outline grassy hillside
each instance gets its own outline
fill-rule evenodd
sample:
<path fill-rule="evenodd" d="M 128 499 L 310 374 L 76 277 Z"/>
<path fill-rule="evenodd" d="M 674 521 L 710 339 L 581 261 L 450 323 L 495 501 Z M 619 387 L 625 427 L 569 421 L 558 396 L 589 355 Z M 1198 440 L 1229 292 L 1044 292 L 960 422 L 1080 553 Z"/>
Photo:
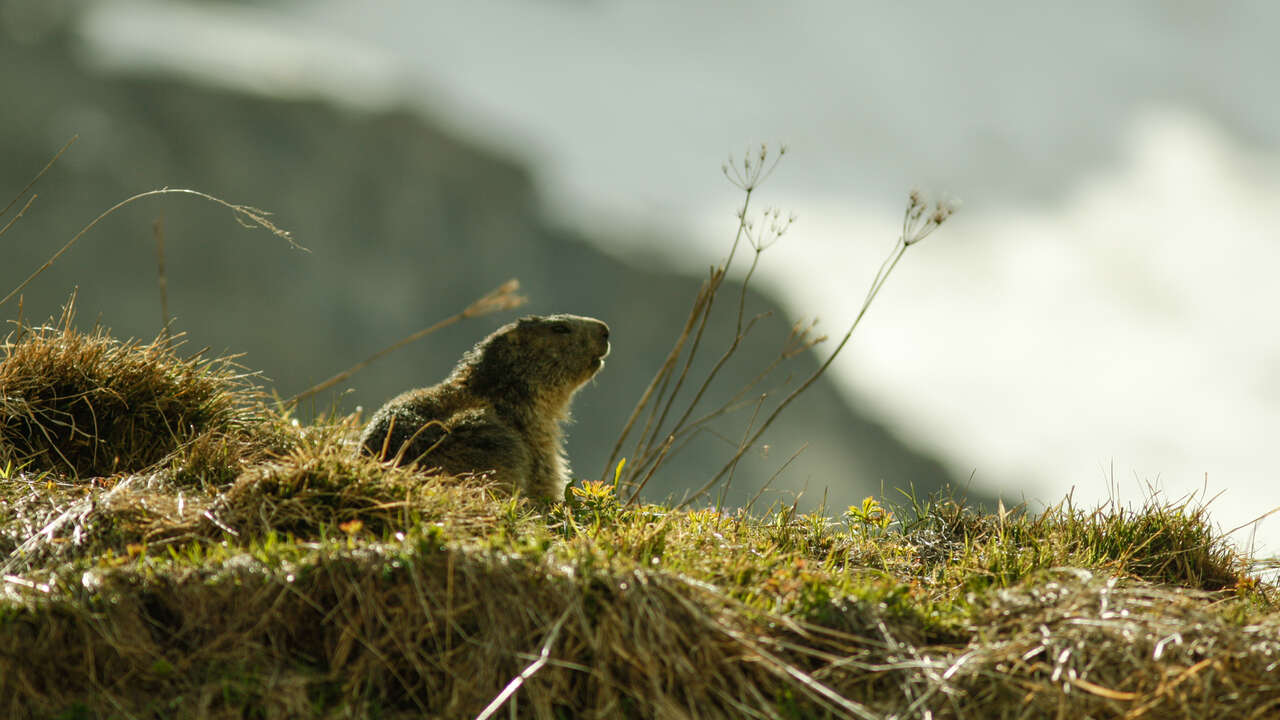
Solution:
<path fill-rule="evenodd" d="M 66 317 L 44 326 L 21 325 L 8 336 L 0 363 L 0 541 L 5 557 L 0 599 L 0 713 L 7 717 L 616 717 L 1263 718 L 1280 714 L 1280 624 L 1275 587 L 1249 577 L 1245 559 L 1217 534 L 1199 505 L 1153 499 L 1143 508 L 1080 509 L 1067 501 L 1037 517 L 1014 511 L 980 515 L 953 497 L 869 499 L 860 506 L 803 515 L 780 504 L 747 512 L 626 503 L 610 482 L 575 483 L 567 503 L 544 506 L 502 496 L 477 478 L 440 478 L 382 465 L 352 452 L 359 419 L 340 415 L 303 425 L 265 397 L 234 364 L 187 353 L 179 339 L 124 343 L 103 331 L 80 333 Z"/>
<path fill-rule="evenodd" d="M 576 481 L 561 502 L 541 503 L 507 495 L 483 477 L 444 477 L 383 464 L 354 451 L 361 418 L 340 413 L 303 420 L 233 360 L 192 350 L 167 331 L 151 342 L 119 339 L 103 328 L 78 329 L 74 296 L 60 316 L 40 325 L 25 318 L 21 292 L 40 270 L 0 300 L 18 305 L 18 318 L 0 348 L 0 716 L 52 718 L 530 717 L 535 718 L 1267 718 L 1280 714 L 1280 619 L 1275 586 L 1250 575 L 1251 563 L 1218 533 L 1200 504 L 1154 497 L 1142 508 L 1079 509 L 1069 499 L 1037 516 L 1003 508 L 985 515 L 954 496 L 868 498 L 857 505 L 805 513 L 781 502 L 752 500 L 744 510 L 721 505 L 742 456 L 761 447 L 764 431 L 835 359 L 904 253 L 946 221 L 951 209 L 910 196 L 900 236 L 870 286 L 863 309 L 816 370 L 775 386 L 762 380 L 823 340 L 798 323 L 766 369 L 719 406 L 704 394 L 756 323 L 746 311 L 747 286 L 761 255 L 791 224 L 777 211 L 749 214 L 753 191 L 777 163 L 763 148 L 725 171 L 745 193 L 738 234 L 723 265 L 710 270 L 671 351 L 630 415 L 612 452 L 613 478 Z M 679 477 L 694 495 L 679 505 L 642 503 L 640 492 L 655 475 L 674 472 L 665 461 L 715 421 L 745 407 L 750 418 L 711 477 Z M 510 309 L 521 302 L 510 282 L 433 327 Z M 718 294 L 737 325 L 712 364 L 703 343 Z M 245 222 L 290 238 L 259 211 L 202 195 Z M 749 266 L 737 290 L 724 282 L 735 253 Z M 27 186 L 0 236 L 27 211 Z M 711 369 L 703 375 L 692 359 L 701 346 Z"/>

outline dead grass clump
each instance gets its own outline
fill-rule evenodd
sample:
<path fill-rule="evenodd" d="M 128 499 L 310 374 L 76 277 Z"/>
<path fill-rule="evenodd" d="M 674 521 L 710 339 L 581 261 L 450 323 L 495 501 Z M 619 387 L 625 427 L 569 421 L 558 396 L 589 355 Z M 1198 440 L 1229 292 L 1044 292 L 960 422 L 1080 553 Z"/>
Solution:
<path fill-rule="evenodd" d="M 207 527 L 208 510 L 229 475 L 233 480 L 243 467 L 259 464 L 268 454 L 298 442 L 299 429 L 289 433 L 288 425 L 279 418 L 262 420 L 230 431 L 210 430 L 197 435 L 147 472 L 92 478 L 86 481 L 48 471 L 33 472 L 28 466 L 7 465 L 8 470 L 0 474 L 0 553 L 7 556 L 0 567 L 5 572 L 29 572 L 102 555 L 136 555 L 149 546 L 193 541 L 206 542 L 222 539 L 222 531 Z"/>
<path fill-rule="evenodd" d="M 471 550 L 439 551 L 433 543 L 421 542 L 343 550 L 327 544 L 301 558 L 260 560 L 244 553 L 182 571 L 167 571 L 163 560 L 145 560 L 137 567 L 97 570 L 32 586 L 9 586 L 0 635 L 0 707 L 9 713 L 48 716 L 79 707 L 90 714 L 241 716 L 272 717 L 322 716 L 335 711 L 388 716 L 476 717 L 509 687 L 503 703 L 523 717 L 551 718 L 684 717 L 717 718 L 781 715 L 767 710 L 782 698 L 820 718 L 850 700 L 823 697 L 822 685 L 757 642 L 767 627 L 728 606 L 713 588 L 670 575 L 637 571 L 616 576 L 546 565 L 537 558 Z"/>
<path fill-rule="evenodd" d="M 401 468 L 388 467 L 354 451 L 346 440 L 356 429 L 354 415 L 294 430 L 289 449 L 271 459 L 255 462 L 227 487 L 176 485 L 169 470 L 75 482 L 47 473 L 24 473 L 0 482 L 0 548 L 9 556 L 0 567 L 5 572 L 29 572 L 104 555 L 133 556 L 166 546 L 205 545 L 226 541 L 242 546 L 272 535 L 307 542 L 329 537 L 377 539 L 426 525 L 448 532 L 451 537 L 530 537 L 546 533 L 520 499 L 496 499 L 483 478 L 440 478 Z"/>
<path fill-rule="evenodd" d="M 490 532 L 502 519 L 516 525 L 526 513 L 517 501 L 497 501 L 483 478 L 437 478 L 407 468 L 391 467 L 358 452 L 344 440 L 358 430 L 354 416 L 309 429 L 295 447 L 281 457 L 246 471 L 217 499 L 206 518 L 207 524 L 199 534 L 217 536 L 220 530 L 252 539 L 272 532 L 301 539 L 363 534 L 375 538 L 425 524 L 433 524 L 468 535 Z"/>
<path fill-rule="evenodd" d="M 198 354 L 184 359 L 177 354 L 180 342 L 163 336 L 149 343 L 113 339 L 99 327 L 88 333 L 73 329 L 74 297 L 55 325 L 15 330 L 0 347 L 4 354 L 0 362 L 0 445 L 13 460 L 29 469 L 86 478 L 144 471 L 206 432 L 241 437 L 249 432 L 256 418 L 251 408 L 260 396 L 238 367 L 226 360 L 209 360 Z"/>
<path fill-rule="evenodd" d="M 164 464 L 169 472 L 163 476 L 177 488 L 194 488 L 211 492 L 229 485 L 248 468 L 289 451 L 298 441 L 299 429 L 290 426 L 285 418 L 260 405 L 247 424 L 237 424 L 230 427 L 207 429 L 186 441 L 167 457 Z"/>
<path fill-rule="evenodd" d="M 103 479 L 88 484 L 69 482 L 50 475 L 11 478 L 3 486 L 3 498 L 0 502 L 0 547 L 7 556 L 0 568 L 6 573 L 24 573 L 53 568 L 65 563 L 108 555 L 128 556 L 138 554 L 149 544 L 172 541 L 183 534 L 180 530 L 197 521 L 211 502 L 210 496 L 196 489 L 175 489 L 163 474 L 153 473 Z"/>
<path fill-rule="evenodd" d="M 1273 615 L 1259 623 L 1245 624 L 1231 619 L 1213 607 L 1224 597 L 1093 575 L 1082 570 L 1063 571 L 1057 576 L 989 596 L 972 619 L 978 634 L 967 652 L 957 658 L 953 674 L 956 690 L 963 690 L 963 707 L 982 710 L 988 718 L 1173 718 L 1177 717 L 1268 718 L 1280 713 L 1280 623 Z"/>

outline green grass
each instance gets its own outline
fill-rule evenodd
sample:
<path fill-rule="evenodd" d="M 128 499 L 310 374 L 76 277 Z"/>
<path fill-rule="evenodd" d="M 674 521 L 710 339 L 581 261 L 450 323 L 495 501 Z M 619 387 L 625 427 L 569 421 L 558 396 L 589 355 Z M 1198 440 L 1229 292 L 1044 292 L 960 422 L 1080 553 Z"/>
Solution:
<path fill-rule="evenodd" d="M 499 710 L 529 717 L 888 717 L 1169 717 L 1211 706 L 1219 716 L 1264 717 L 1280 706 L 1280 625 L 1274 586 L 1248 575 L 1247 561 L 1215 531 L 1203 506 L 1152 497 L 1143 507 L 1083 510 L 1067 501 L 1036 515 L 1017 510 L 985 515 L 950 497 L 869 500 L 835 518 L 779 505 L 756 514 L 620 502 L 612 482 L 575 484 L 567 502 L 547 506 L 504 496 L 477 479 L 433 477 L 356 455 L 357 418 L 337 416 L 300 424 L 239 379 L 220 386 L 229 425 L 196 428 L 194 438 L 220 433 L 219 451 L 164 433 L 155 439 L 168 451 L 124 471 L 90 477 L 13 437 L 18 422 L 59 416 L 26 412 L 1 416 L 0 528 L 8 554 L 0 598 L 0 705 L 7 715 L 54 717 L 337 717 L 476 717 L 521 674 Z M 43 353 L 67 376 L 98 355 L 59 348 L 102 342 L 127 359 L 146 357 L 160 376 L 184 372 L 161 407 L 209 403 L 183 382 L 225 383 L 222 366 L 63 327 L 56 332 L 23 332 L 7 344 L 0 379 L 20 376 L 8 359 Z M 158 403 L 139 403 L 110 417 L 117 424 L 154 411 Z"/>

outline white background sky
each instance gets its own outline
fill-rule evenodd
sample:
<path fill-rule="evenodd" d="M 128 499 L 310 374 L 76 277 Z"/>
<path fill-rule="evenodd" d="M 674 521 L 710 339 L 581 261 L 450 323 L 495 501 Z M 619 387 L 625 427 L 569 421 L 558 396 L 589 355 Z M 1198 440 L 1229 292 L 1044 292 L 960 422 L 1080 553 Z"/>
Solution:
<path fill-rule="evenodd" d="M 723 159 L 761 141 L 788 143 L 791 151 L 760 199 L 799 216 L 786 238 L 765 257 L 765 279 L 797 316 L 818 314 L 833 335 L 853 317 L 876 267 L 896 235 L 905 192 L 913 186 L 962 198 L 963 209 L 943 230 L 909 254 L 835 372 L 856 402 L 871 403 L 903 435 L 941 454 L 962 475 L 1042 504 L 1071 491 L 1086 505 L 1108 498 L 1112 471 L 1120 499 L 1139 501 L 1149 482 L 1175 498 L 1207 487 L 1220 525 L 1234 527 L 1280 505 L 1280 474 L 1272 447 L 1280 429 L 1280 172 L 1280 93 L 1275 92 L 1280 4 L 1155 0 L 1127 3 L 926 2 L 890 4 L 808 0 L 687 3 L 664 0 L 469 0 L 454 2 L 313 0 L 264 8 L 104 1 L 85 23 L 85 36 L 100 61 L 128 66 L 146 60 L 260 92 L 333 95 L 363 107 L 408 100 L 467 135 L 532 162 L 551 213 L 585 228 L 646 227 L 670 242 L 610 252 L 649 255 L 688 269 L 716 259 L 730 239 L 739 196 L 719 175 Z M 1268 551 L 1280 551 L 1279 514 L 1257 531 Z"/>

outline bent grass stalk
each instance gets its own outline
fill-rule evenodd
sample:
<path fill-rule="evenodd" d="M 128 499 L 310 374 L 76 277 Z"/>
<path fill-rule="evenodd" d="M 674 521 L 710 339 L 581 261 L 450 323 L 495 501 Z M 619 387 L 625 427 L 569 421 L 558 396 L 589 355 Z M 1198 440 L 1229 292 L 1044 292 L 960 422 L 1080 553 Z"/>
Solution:
<path fill-rule="evenodd" d="M 409 344 L 425 337 L 443 328 L 464 320 L 518 307 L 526 302 L 527 298 L 518 294 L 519 282 L 517 278 L 513 278 L 473 302 L 461 311 L 412 334 L 373 354 L 364 360 L 324 381 L 301 392 L 286 401 L 283 406 L 286 410 L 296 407 L 299 401 L 323 391 L 349 378 L 375 361 Z"/>
<path fill-rule="evenodd" d="M 291 233 L 278 227 L 268 219 L 270 212 L 246 205 L 234 204 L 217 197 L 196 190 L 179 188 L 161 188 L 134 195 L 118 203 L 102 213 L 78 232 L 43 264 L 3 298 L 0 302 L 2 307 L 51 266 L 86 234 L 106 218 L 123 208 L 143 199 L 156 196 L 174 194 L 195 196 L 231 210 L 237 221 L 246 228 L 261 228 L 286 241 L 295 249 L 306 251 L 308 250 L 293 239 Z"/>

